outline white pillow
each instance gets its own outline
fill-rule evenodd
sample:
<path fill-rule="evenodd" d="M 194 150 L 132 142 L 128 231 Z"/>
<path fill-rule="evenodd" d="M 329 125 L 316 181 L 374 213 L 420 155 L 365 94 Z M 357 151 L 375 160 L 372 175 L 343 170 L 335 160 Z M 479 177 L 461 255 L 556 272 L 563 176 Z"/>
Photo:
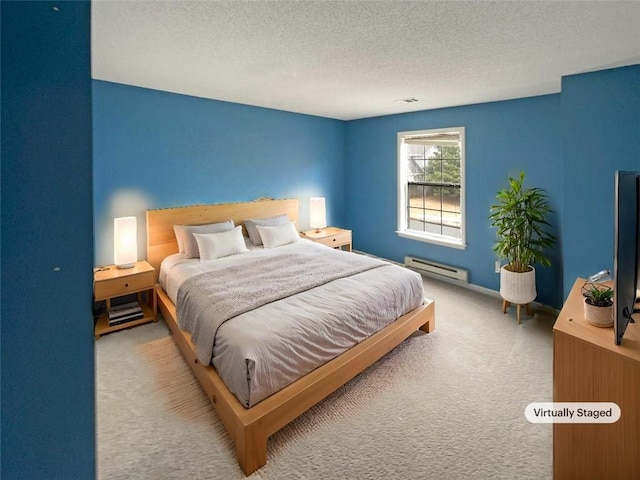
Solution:
<path fill-rule="evenodd" d="M 237 226 L 232 230 L 217 233 L 205 234 L 193 233 L 194 237 L 197 242 L 200 253 L 200 261 L 211 260 L 232 255 L 244 253 L 249 251 L 245 244 L 241 226 Z"/>
<path fill-rule="evenodd" d="M 234 227 L 234 223 L 231 219 L 227 221 L 218 223 L 199 225 L 174 225 L 174 230 L 178 245 L 179 253 L 183 253 L 190 258 L 195 258 L 199 257 L 199 252 L 198 245 L 193 235 L 194 233 L 203 234 L 208 234 L 222 232 L 232 230 Z"/>
<path fill-rule="evenodd" d="M 285 224 L 274 226 L 263 226 L 257 225 L 256 227 L 259 233 L 265 248 L 272 248 L 296 242 L 300 240 L 300 237 L 293 223 L 289 221 Z"/>
<path fill-rule="evenodd" d="M 254 219 L 248 219 L 244 221 L 245 226 L 247 230 L 249 237 L 254 245 L 258 246 L 263 244 L 260 234 L 256 228 L 259 224 L 259 226 L 272 226 L 281 225 L 289 222 L 288 216 L 286 214 L 282 214 L 277 216 Z"/>

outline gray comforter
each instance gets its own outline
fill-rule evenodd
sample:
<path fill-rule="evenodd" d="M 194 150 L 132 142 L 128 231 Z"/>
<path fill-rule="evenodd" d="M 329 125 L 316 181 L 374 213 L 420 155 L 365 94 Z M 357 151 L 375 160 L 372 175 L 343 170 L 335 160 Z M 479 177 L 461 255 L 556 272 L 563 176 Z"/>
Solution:
<path fill-rule="evenodd" d="M 288 250 L 285 255 L 277 255 L 247 259 L 244 263 L 198 274 L 186 280 L 178 291 L 176 308 L 180 327 L 192 334 L 192 341 L 195 345 L 198 358 L 202 364 L 207 365 L 212 361 L 216 338 L 216 334 L 223 323 L 239 315 L 267 304 L 328 283 L 328 282 L 389 264 L 380 260 L 359 255 L 349 254 L 331 249 L 303 249 Z"/>
<path fill-rule="evenodd" d="M 199 330 L 198 337 L 210 337 L 210 344 L 200 347 L 208 358 L 213 351 L 212 363 L 229 389 L 245 407 L 250 407 L 350 348 L 422 303 L 424 295 L 421 276 L 403 267 L 356 254 L 338 251 L 309 241 L 301 241 L 293 244 L 272 249 L 262 249 L 213 261 L 202 262 L 176 254 L 166 259 L 161 267 L 160 282 L 176 305 L 186 303 L 178 308 L 179 323 L 186 329 Z M 219 297 L 230 299 L 227 306 L 213 306 L 209 293 L 216 295 L 215 288 L 207 286 L 208 281 L 236 286 Z M 226 321 L 206 315 L 222 310 L 222 318 L 232 317 Z M 316 257 L 315 267 L 301 259 Z M 207 291 L 207 299 L 193 300 Z M 248 303 L 235 300 L 242 296 Z M 274 265 L 284 266 L 281 272 Z M 267 294 L 254 295 L 258 290 Z M 269 280 L 274 278 L 276 287 Z"/>

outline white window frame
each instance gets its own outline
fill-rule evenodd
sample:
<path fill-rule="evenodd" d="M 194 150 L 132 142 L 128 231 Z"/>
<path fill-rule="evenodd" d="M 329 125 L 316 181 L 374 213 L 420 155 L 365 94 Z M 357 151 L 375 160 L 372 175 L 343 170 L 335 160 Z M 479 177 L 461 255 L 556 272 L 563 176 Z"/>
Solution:
<path fill-rule="evenodd" d="M 465 176 L 465 127 L 451 127 L 445 128 L 398 132 L 397 137 L 397 161 L 398 193 L 397 232 L 398 236 L 424 242 L 462 249 L 466 249 L 466 217 L 465 194 L 466 187 Z M 404 151 L 406 147 L 405 138 L 447 132 L 457 132 L 460 136 L 460 209 L 461 213 L 460 238 L 413 230 L 409 229 L 407 202 L 408 192 L 408 165 Z"/>

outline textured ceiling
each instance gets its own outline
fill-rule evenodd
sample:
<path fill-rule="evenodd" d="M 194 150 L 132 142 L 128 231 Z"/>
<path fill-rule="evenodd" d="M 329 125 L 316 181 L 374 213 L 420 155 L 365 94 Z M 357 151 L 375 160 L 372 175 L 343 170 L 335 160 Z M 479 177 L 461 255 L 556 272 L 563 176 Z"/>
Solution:
<path fill-rule="evenodd" d="M 595 70 L 640 63 L 640 1 L 567 2 L 346 1 L 92 1 L 92 76 L 96 79 L 190 95 L 345 120 L 560 92 L 561 76 Z M 410 96 L 419 100 L 410 104 L 396 101 Z"/>

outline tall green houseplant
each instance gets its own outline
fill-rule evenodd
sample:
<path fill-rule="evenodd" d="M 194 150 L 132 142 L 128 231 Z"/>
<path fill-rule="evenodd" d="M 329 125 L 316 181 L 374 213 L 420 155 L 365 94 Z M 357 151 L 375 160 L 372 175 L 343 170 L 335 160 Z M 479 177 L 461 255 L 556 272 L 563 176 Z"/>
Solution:
<path fill-rule="evenodd" d="M 497 239 L 493 249 L 500 259 L 506 259 L 507 264 L 505 268 L 512 272 L 519 273 L 528 272 L 535 263 L 547 267 L 551 265 L 551 260 L 545 255 L 545 250 L 553 246 L 556 240 L 555 236 L 548 231 L 549 224 L 547 218 L 551 212 L 546 191 L 540 188 L 523 186 L 525 176 L 524 172 L 520 172 L 519 178 L 508 177 L 509 187 L 501 190 L 496 194 L 497 203 L 491 206 L 489 219 L 492 227 L 496 227 Z"/>

